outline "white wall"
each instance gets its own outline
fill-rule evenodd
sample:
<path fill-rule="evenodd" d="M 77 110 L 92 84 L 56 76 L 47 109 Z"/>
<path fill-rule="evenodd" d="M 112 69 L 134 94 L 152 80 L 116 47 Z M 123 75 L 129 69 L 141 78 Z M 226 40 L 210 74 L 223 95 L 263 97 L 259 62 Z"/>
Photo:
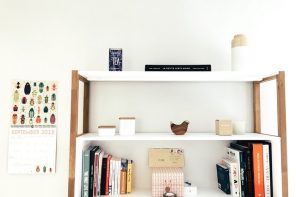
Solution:
<path fill-rule="evenodd" d="M 0 0 L 0 97 L 0 156 L 0 196 L 14 197 L 19 196 L 54 196 L 61 197 L 67 195 L 68 158 L 69 146 L 70 88 L 70 71 L 75 68 L 107 70 L 108 60 L 108 47 L 123 47 L 124 63 L 124 70 L 143 70 L 145 64 L 150 63 L 211 63 L 214 70 L 230 70 L 230 42 L 234 34 L 243 32 L 247 34 L 250 40 L 250 47 L 253 53 L 253 69 L 287 69 L 287 104 L 288 126 L 289 166 L 295 166 L 295 157 L 290 150 L 295 147 L 292 140 L 294 136 L 295 98 L 292 90 L 295 83 L 294 68 L 296 62 L 292 56 L 296 45 L 293 21 L 296 17 L 295 8 L 292 1 L 263 0 L 259 1 L 253 0 L 248 1 L 238 0 L 141 0 L 110 0 L 106 1 L 98 0 L 81 1 L 77 0 L 29 0 L 25 1 L 15 0 Z M 51 79 L 59 81 L 59 103 L 57 147 L 57 174 L 49 176 L 13 175 L 7 175 L 7 154 L 10 111 L 10 83 L 12 79 Z M 290 196 L 296 192 L 292 185 L 296 183 L 294 169 L 290 167 Z"/>

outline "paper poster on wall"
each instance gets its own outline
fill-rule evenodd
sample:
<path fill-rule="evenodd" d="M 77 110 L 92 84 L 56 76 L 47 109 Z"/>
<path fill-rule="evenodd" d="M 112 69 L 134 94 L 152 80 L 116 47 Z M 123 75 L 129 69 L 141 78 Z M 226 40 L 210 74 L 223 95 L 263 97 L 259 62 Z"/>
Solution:
<path fill-rule="evenodd" d="M 56 147 L 57 119 L 57 83 L 54 81 L 14 81 L 12 86 L 11 126 L 9 136 L 8 167 L 8 173 L 16 174 L 50 174 L 55 173 Z"/>

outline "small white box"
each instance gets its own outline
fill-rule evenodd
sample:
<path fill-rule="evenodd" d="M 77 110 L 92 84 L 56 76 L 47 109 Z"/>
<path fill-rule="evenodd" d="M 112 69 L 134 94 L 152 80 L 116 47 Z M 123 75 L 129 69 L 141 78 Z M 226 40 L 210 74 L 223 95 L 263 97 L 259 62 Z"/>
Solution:
<path fill-rule="evenodd" d="M 114 136 L 115 134 L 115 132 L 116 126 L 112 125 L 100 125 L 102 126 L 98 126 L 98 135 L 101 136 Z"/>
<path fill-rule="evenodd" d="M 196 197 L 197 195 L 197 187 L 195 186 L 185 186 L 184 189 L 184 197 Z"/>
<path fill-rule="evenodd" d="M 120 122 L 119 134 L 122 135 L 134 135 L 135 133 L 135 117 L 121 117 L 119 118 Z"/>

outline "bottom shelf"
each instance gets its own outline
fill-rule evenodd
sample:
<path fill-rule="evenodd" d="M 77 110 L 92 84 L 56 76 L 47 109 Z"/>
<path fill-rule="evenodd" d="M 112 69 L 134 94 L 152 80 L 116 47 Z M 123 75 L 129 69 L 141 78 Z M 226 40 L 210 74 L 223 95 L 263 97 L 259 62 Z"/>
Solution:
<path fill-rule="evenodd" d="M 224 193 L 220 190 L 218 188 L 216 189 L 198 188 L 197 189 L 197 197 L 224 197 L 228 196 L 228 197 L 230 196 Z M 119 195 L 113 195 L 116 196 L 120 196 L 125 197 L 123 196 L 132 197 L 151 197 L 151 190 L 147 189 L 138 189 L 129 194 Z M 102 196 L 106 197 L 109 195 L 104 195 Z M 195 196 L 191 196 L 189 197 L 193 197 Z"/>
<path fill-rule="evenodd" d="M 197 186 L 198 197 L 226 197 L 227 195 L 217 188 L 217 179 L 216 166 L 227 153 L 227 148 L 232 141 L 230 140 L 177 140 L 134 140 L 130 139 L 125 141 L 121 140 L 100 140 L 96 138 L 95 140 L 77 140 L 76 148 L 75 191 L 74 197 L 81 197 L 82 176 L 83 150 L 84 150 L 91 145 L 98 145 L 109 154 L 126 158 L 133 159 L 134 163 L 133 170 L 133 179 L 132 184 L 134 188 L 132 194 L 118 195 L 116 196 L 145 197 L 143 196 L 151 197 L 152 177 L 152 170 L 148 165 L 148 150 L 151 148 L 182 148 L 185 154 L 184 179 L 189 181 Z M 272 144 L 272 167 L 273 191 L 274 197 L 282 197 L 282 184 L 281 180 L 282 175 L 280 170 L 281 168 L 281 156 L 280 137 L 273 137 L 269 140 Z"/>

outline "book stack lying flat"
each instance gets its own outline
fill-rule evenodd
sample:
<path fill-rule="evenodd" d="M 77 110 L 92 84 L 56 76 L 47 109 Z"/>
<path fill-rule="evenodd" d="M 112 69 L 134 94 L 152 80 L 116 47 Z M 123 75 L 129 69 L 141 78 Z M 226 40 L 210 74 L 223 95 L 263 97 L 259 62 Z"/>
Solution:
<path fill-rule="evenodd" d="M 211 71 L 211 66 L 210 64 L 198 65 L 152 65 L 148 64 L 150 65 L 145 65 L 145 71 Z"/>

